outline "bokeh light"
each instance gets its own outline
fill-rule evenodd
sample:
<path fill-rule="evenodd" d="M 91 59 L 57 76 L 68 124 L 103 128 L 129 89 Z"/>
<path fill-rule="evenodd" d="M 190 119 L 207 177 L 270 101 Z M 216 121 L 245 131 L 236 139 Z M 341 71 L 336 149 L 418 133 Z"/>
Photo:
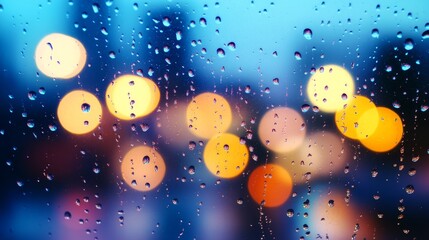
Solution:
<path fill-rule="evenodd" d="M 58 33 L 53 33 L 44 37 L 37 45 L 35 53 L 35 59 L 37 67 L 41 72 L 51 78 L 66 79 L 72 78 L 79 74 L 85 66 L 87 55 L 85 48 L 80 41 L 72 37 Z"/>
<path fill-rule="evenodd" d="M 187 108 L 186 113 L 186 118 L 188 122 L 189 130 L 195 135 L 204 139 L 208 139 L 217 134 L 225 132 L 230 127 L 232 120 L 232 115 L 231 108 L 228 102 L 225 98 L 220 95 L 213 93 L 208 92 L 197 95 L 190 103 Z"/>
<path fill-rule="evenodd" d="M 161 183 L 164 178 L 166 171 L 166 165 L 163 158 L 154 148 L 147 146 L 137 146 L 128 151 L 122 160 L 121 169 L 122 176 L 125 182 L 131 187 L 136 190 L 141 191 L 150 191 L 154 189 Z"/>
<path fill-rule="evenodd" d="M 401 119 L 396 113 L 388 108 L 382 107 L 377 107 L 378 113 L 378 124 L 377 128 L 374 133 L 370 136 L 366 138 L 360 140 L 363 145 L 367 148 L 373 151 L 378 152 L 386 152 L 392 149 L 399 144 L 402 138 L 403 132 L 403 127 Z"/>
<path fill-rule="evenodd" d="M 335 65 L 326 65 L 319 68 L 311 77 L 308 82 L 307 87 L 307 94 L 309 99 L 312 104 L 318 107 L 321 111 L 328 112 L 334 112 L 342 108 L 346 104 L 350 101 L 351 96 L 353 95 L 355 90 L 353 78 L 347 70 L 342 67 Z"/>
<path fill-rule="evenodd" d="M 224 178 L 232 178 L 237 176 L 244 171 L 248 163 L 249 155 L 248 149 L 244 143 L 240 142 L 240 138 L 232 134 L 228 133 L 223 133 L 215 136 L 208 141 L 204 149 L 203 157 L 205 165 L 211 173 L 219 177 Z"/>
<path fill-rule="evenodd" d="M 65 95 L 61 100 L 58 106 L 57 113 L 58 118 L 62 127 L 71 133 L 76 134 L 84 134 L 93 131 L 100 123 L 102 115 L 102 108 L 100 103 L 96 96 L 86 91 L 80 90 L 74 90 Z"/>
<path fill-rule="evenodd" d="M 117 118 L 125 120 L 130 120 L 148 115 L 155 110 L 159 103 L 160 99 L 160 92 L 156 83 L 149 79 L 134 75 L 123 75 L 111 81 L 106 91 L 106 104 L 110 112 Z"/>
<path fill-rule="evenodd" d="M 378 112 L 375 104 L 368 98 L 363 96 L 355 95 L 351 99 L 344 107 L 343 109 L 339 110 L 335 113 L 335 122 L 337 127 L 342 134 L 347 137 L 353 139 L 361 139 L 366 138 L 373 134 L 377 127 L 378 121 Z"/>
<path fill-rule="evenodd" d="M 259 124 L 258 131 L 259 137 L 262 143 L 269 149 L 276 152 L 283 153 L 292 151 L 301 145 L 305 138 L 306 132 L 305 124 L 303 119 L 301 115 L 296 111 L 290 108 L 284 107 L 278 107 L 272 109 L 265 113 L 261 120 Z"/>
<path fill-rule="evenodd" d="M 346 165 L 346 161 L 351 158 L 351 151 L 349 145 L 345 143 L 341 137 L 331 132 L 323 131 L 311 133 L 299 148 L 289 153 L 283 155 L 279 155 L 274 158 L 274 162 L 282 166 L 290 172 L 294 183 L 304 183 L 308 181 L 331 175 L 343 170 Z"/>
<path fill-rule="evenodd" d="M 292 191 L 292 180 L 290 175 L 287 170 L 280 166 L 275 164 L 266 164 L 266 165 L 257 167 L 250 175 L 248 181 L 248 189 L 251 196 L 254 201 L 259 204 L 262 204 L 267 207 L 276 207 L 282 205 L 289 197 Z"/>

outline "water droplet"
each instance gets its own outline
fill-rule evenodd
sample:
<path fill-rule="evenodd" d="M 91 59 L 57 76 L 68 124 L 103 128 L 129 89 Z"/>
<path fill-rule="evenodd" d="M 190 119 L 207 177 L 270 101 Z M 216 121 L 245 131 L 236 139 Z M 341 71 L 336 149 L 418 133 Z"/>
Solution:
<path fill-rule="evenodd" d="M 220 24 L 221 22 L 221 17 L 220 16 L 216 16 L 215 19 L 215 23 Z"/>
<path fill-rule="evenodd" d="M 404 48 L 407 50 L 412 50 L 414 46 L 414 42 L 411 38 L 407 38 L 404 43 Z"/>
<path fill-rule="evenodd" d="M 28 98 L 33 101 L 37 99 L 37 95 L 35 91 L 29 91 L 28 94 Z"/>
<path fill-rule="evenodd" d="M 385 69 L 386 72 L 391 72 L 392 71 L 392 67 L 388 65 L 387 65 Z"/>
<path fill-rule="evenodd" d="M 193 70 L 189 69 L 191 70 L 188 70 L 188 76 L 190 77 L 194 77 L 195 76 Z"/>
<path fill-rule="evenodd" d="M 38 91 L 40 93 L 38 94 L 45 95 L 46 93 L 46 91 L 44 87 L 40 87 Z"/>
<path fill-rule="evenodd" d="M 310 109 L 310 105 L 308 104 L 303 104 L 301 107 L 301 111 L 304 113 L 308 111 Z"/>
<path fill-rule="evenodd" d="M 87 12 L 83 12 L 81 15 L 83 19 L 89 18 L 88 17 L 88 13 Z"/>
<path fill-rule="evenodd" d="M 218 48 L 217 51 L 217 55 L 222 58 L 225 57 L 225 52 L 222 48 Z"/>
<path fill-rule="evenodd" d="M 173 198 L 175 199 L 172 199 L 172 203 L 175 205 L 179 204 L 178 203 L 178 199 L 177 198 Z"/>
<path fill-rule="evenodd" d="M 242 198 L 238 198 L 237 200 L 237 204 L 242 205 L 243 203 L 243 199 Z"/>
<path fill-rule="evenodd" d="M 328 202 L 328 206 L 330 207 L 334 207 L 334 200 L 330 199 Z"/>
<path fill-rule="evenodd" d="M 300 52 L 296 51 L 294 54 L 296 60 L 301 60 L 302 58 L 302 56 Z"/>
<path fill-rule="evenodd" d="M 305 30 L 304 28 L 303 34 L 304 38 L 308 40 L 311 40 L 312 38 L 312 34 L 313 34 L 311 29 L 307 28 Z"/>
<path fill-rule="evenodd" d="M 51 131 L 53 132 L 57 130 L 57 126 L 55 124 L 51 124 L 48 126 L 50 130 Z"/>
<path fill-rule="evenodd" d="M 426 112 L 429 108 L 429 106 L 427 105 L 422 105 L 420 109 L 422 113 L 423 112 Z"/>
<path fill-rule="evenodd" d="M 392 104 L 394 108 L 398 109 L 402 106 L 401 105 L 398 101 L 394 101 Z"/>
<path fill-rule="evenodd" d="M 231 51 L 235 51 L 236 49 L 236 44 L 233 42 L 229 42 L 227 46 L 228 46 L 228 47 Z"/>
<path fill-rule="evenodd" d="M 176 34 L 176 40 L 180 41 L 182 38 L 182 32 L 181 31 L 177 31 Z"/>
<path fill-rule="evenodd" d="M 70 212 L 68 211 L 67 210 L 64 214 L 64 218 L 67 220 L 70 220 L 72 216 Z"/>
<path fill-rule="evenodd" d="M 116 55 L 114 51 L 110 51 L 109 53 L 109 57 L 112 59 L 115 59 L 116 57 Z"/>
<path fill-rule="evenodd" d="M 279 78 L 274 78 L 273 81 L 274 86 L 275 85 L 279 85 Z"/>
<path fill-rule="evenodd" d="M 409 176 L 414 176 L 416 173 L 416 169 L 415 168 L 411 168 L 411 170 L 410 168 L 408 172 Z"/>
<path fill-rule="evenodd" d="M 247 93 L 247 94 L 251 92 L 251 88 L 248 84 L 245 88 L 245 93 Z"/>
<path fill-rule="evenodd" d="M 193 166 L 189 166 L 188 171 L 188 172 L 190 175 L 194 175 L 195 173 L 195 167 Z"/>
<path fill-rule="evenodd" d="M 374 38 L 379 38 L 379 31 L 376 27 L 375 29 L 372 29 L 371 36 Z"/>
<path fill-rule="evenodd" d="M 34 128 L 35 124 L 33 119 L 29 119 L 27 122 L 27 126 L 30 128 Z"/>
<path fill-rule="evenodd" d="M 407 194 L 413 194 L 415 190 L 414 189 L 413 185 L 410 185 L 406 186 L 405 190 Z"/>
<path fill-rule="evenodd" d="M 424 39 L 428 39 L 429 37 L 429 30 L 427 30 L 422 33 L 422 38 Z"/>
<path fill-rule="evenodd" d="M 143 157 L 143 164 L 147 164 L 150 163 L 150 157 L 146 155 Z"/>
<path fill-rule="evenodd" d="M 92 8 L 94 12 L 94 13 L 98 13 L 100 9 L 100 6 L 96 3 L 95 2 L 92 6 Z"/>
<path fill-rule="evenodd" d="M 193 141 L 190 141 L 188 145 L 189 150 L 191 150 L 191 151 L 195 149 L 196 145 L 197 144 Z"/>
<path fill-rule="evenodd" d="M 199 22 L 202 27 L 206 27 L 207 25 L 207 20 L 204 18 L 200 18 Z"/>
<path fill-rule="evenodd" d="M 397 34 L 397 38 L 402 38 L 403 36 L 403 34 L 400 30 Z"/>
<path fill-rule="evenodd" d="M 107 36 L 108 34 L 108 32 L 106 28 L 104 27 L 103 26 L 100 30 L 103 35 Z"/>
<path fill-rule="evenodd" d="M 81 106 L 81 108 L 82 112 L 86 113 L 90 112 L 90 105 L 87 103 L 83 103 Z"/>
<path fill-rule="evenodd" d="M 137 3 L 135 3 L 133 4 L 133 8 L 136 12 L 137 11 L 139 7 Z"/>
<path fill-rule="evenodd" d="M 348 98 L 347 94 L 345 93 L 344 93 L 341 95 L 342 99 L 343 100 L 347 100 Z"/>
<path fill-rule="evenodd" d="M 401 65 L 401 69 L 404 71 L 406 71 L 410 69 L 411 67 L 411 65 L 407 63 L 402 63 Z"/>
<path fill-rule="evenodd" d="M 171 21 L 169 17 L 164 17 L 162 21 L 162 22 L 165 27 L 169 27 L 171 25 Z"/>
<path fill-rule="evenodd" d="M 294 210 L 292 209 L 288 209 L 286 213 L 287 216 L 289 217 L 293 217 L 294 215 Z"/>
<path fill-rule="evenodd" d="M 22 187 L 24 184 L 24 182 L 19 180 L 16 182 L 19 187 Z"/>

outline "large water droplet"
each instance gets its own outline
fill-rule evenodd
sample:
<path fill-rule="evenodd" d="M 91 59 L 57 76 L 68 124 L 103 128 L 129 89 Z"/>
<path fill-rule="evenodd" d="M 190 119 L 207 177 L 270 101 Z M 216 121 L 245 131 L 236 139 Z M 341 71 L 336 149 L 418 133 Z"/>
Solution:
<path fill-rule="evenodd" d="M 64 218 L 67 220 L 71 219 L 72 216 L 70 212 L 68 211 L 67 210 L 64 214 Z"/>
<path fill-rule="evenodd" d="M 225 57 L 225 52 L 222 48 L 218 48 L 217 51 L 217 55 L 222 58 Z"/>
<path fill-rule="evenodd" d="M 404 43 L 404 48 L 407 50 L 412 50 L 414 46 L 414 42 L 411 38 L 407 38 Z"/>
<path fill-rule="evenodd" d="M 422 38 L 424 39 L 428 39 L 429 37 L 429 30 L 427 30 L 422 33 Z"/>

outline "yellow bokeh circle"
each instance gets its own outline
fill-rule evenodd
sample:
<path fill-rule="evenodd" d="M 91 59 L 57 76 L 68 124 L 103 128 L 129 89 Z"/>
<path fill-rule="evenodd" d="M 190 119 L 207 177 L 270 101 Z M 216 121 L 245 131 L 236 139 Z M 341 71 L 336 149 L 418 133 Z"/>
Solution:
<path fill-rule="evenodd" d="M 248 164 L 249 154 L 248 150 L 245 144 L 240 141 L 239 137 L 229 133 L 223 133 L 215 136 L 208 141 L 205 147 L 203 155 L 205 165 L 211 173 L 219 177 L 224 178 L 232 178 L 237 176 L 242 173 Z"/>
<path fill-rule="evenodd" d="M 292 191 L 292 179 L 287 170 L 280 166 L 275 164 L 266 164 L 266 165 L 257 167 L 250 175 L 248 182 L 248 190 L 253 200 L 258 204 L 262 204 L 267 207 L 275 207 L 279 206 L 285 202 L 289 198 Z"/>
<path fill-rule="evenodd" d="M 392 149 L 398 145 L 402 138 L 403 134 L 403 125 L 401 119 L 398 114 L 388 108 L 382 107 L 377 107 L 378 113 L 378 124 L 377 128 L 374 133 L 370 136 L 366 138 L 360 140 L 363 145 L 367 148 L 373 151 L 378 152 L 386 152 Z"/>
<path fill-rule="evenodd" d="M 126 154 L 122 160 L 121 169 L 122 176 L 125 182 L 131 187 L 136 190 L 141 191 L 150 191 L 154 189 L 161 183 L 164 178 L 166 171 L 166 165 L 163 158 L 154 148 L 147 146 L 139 146 L 133 148 Z"/>
<path fill-rule="evenodd" d="M 311 103 L 319 108 L 322 112 L 334 112 L 343 108 L 343 106 L 349 102 L 355 90 L 353 78 L 347 70 L 342 67 L 335 65 L 324 65 L 316 73 L 312 75 L 307 84 L 307 95 Z"/>
<path fill-rule="evenodd" d="M 270 110 L 264 114 L 259 124 L 258 130 L 258 134 L 261 142 L 269 149 L 276 152 L 283 153 L 292 151 L 301 145 L 305 138 L 306 130 L 304 120 L 300 114 L 293 109 L 285 107 L 278 107 Z"/>
<path fill-rule="evenodd" d="M 117 118 L 125 120 L 130 120 L 148 115 L 155 110 L 159 103 L 160 99 L 160 91 L 156 83 L 149 79 L 134 75 L 123 75 L 113 80 L 109 85 L 106 91 L 105 97 L 106 99 L 106 104 L 110 112 Z"/>
<path fill-rule="evenodd" d="M 225 132 L 230 126 L 232 121 L 232 115 L 231 108 L 227 100 L 223 97 L 219 95 L 214 93 L 207 92 L 196 96 L 189 104 L 186 111 L 186 117 L 189 129 L 196 136 L 203 138 L 208 139 L 217 134 Z"/>
<path fill-rule="evenodd" d="M 366 97 L 357 95 L 352 97 L 350 101 L 340 110 L 335 113 L 335 122 L 337 127 L 342 134 L 347 137 L 353 139 L 361 139 L 366 138 L 373 134 L 376 129 L 378 125 L 378 111 L 375 104 L 369 99 Z"/>
<path fill-rule="evenodd" d="M 87 55 L 85 48 L 80 41 L 70 36 L 58 33 L 53 33 L 44 37 L 38 44 L 35 51 L 35 60 L 37 67 L 41 72 L 49 77 L 61 79 L 69 79 L 74 77 L 80 73 L 85 66 Z"/>
<path fill-rule="evenodd" d="M 93 131 L 100 123 L 102 115 L 102 108 L 100 103 L 96 96 L 86 91 L 80 90 L 74 90 L 65 95 L 60 101 L 59 105 L 57 109 L 57 115 L 60 123 L 62 127 L 71 133 L 76 134 L 84 134 Z"/>

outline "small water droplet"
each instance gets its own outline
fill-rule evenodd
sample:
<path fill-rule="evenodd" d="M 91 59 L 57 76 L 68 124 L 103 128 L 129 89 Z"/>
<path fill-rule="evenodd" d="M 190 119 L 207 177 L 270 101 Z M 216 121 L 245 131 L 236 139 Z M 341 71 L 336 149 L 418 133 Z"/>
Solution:
<path fill-rule="evenodd" d="M 313 34 L 311 29 L 307 28 L 305 30 L 304 28 L 303 34 L 304 38 L 308 40 L 311 40 L 312 38 L 312 34 Z"/>
<path fill-rule="evenodd" d="M 96 3 L 95 2 L 92 6 L 93 11 L 94 13 L 98 13 L 100 9 L 100 6 Z"/>
<path fill-rule="evenodd" d="M 222 58 L 225 57 L 225 52 L 222 48 L 218 48 L 217 51 L 217 55 Z"/>
<path fill-rule="evenodd" d="M 229 42 L 227 46 L 228 46 L 228 47 L 231 51 L 235 51 L 236 50 L 236 46 L 235 42 Z"/>
<path fill-rule="evenodd" d="M 308 104 L 303 104 L 301 107 L 301 111 L 304 113 L 308 111 L 310 109 L 310 105 Z"/>
<path fill-rule="evenodd" d="M 429 37 L 429 30 L 427 30 L 422 33 L 422 38 L 424 39 L 428 39 Z"/>
<path fill-rule="evenodd" d="M 410 185 L 406 186 L 405 190 L 407 194 L 413 194 L 415 190 L 414 189 L 413 185 Z"/>
<path fill-rule="evenodd" d="M 82 112 L 86 113 L 90 112 L 90 108 L 91 108 L 89 104 L 87 103 L 83 103 L 81 106 L 81 108 Z"/>
<path fill-rule="evenodd" d="M 67 210 L 64 214 L 64 218 L 67 220 L 70 220 L 72 216 L 70 212 L 68 211 Z"/>
<path fill-rule="evenodd" d="M 164 17 L 162 21 L 162 22 L 165 27 L 169 27 L 171 25 L 171 21 L 169 17 Z"/>
<path fill-rule="evenodd" d="M 344 92 L 341 96 L 342 100 L 347 100 L 348 98 L 347 94 L 345 93 Z"/>
<path fill-rule="evenodd" d="M 379 30 L 377 28 L 373 28 L 375 29 L 372 29 L 371 36 L 374 38 L 379 38 Z"/>
<path fill-rule="evenodd" d="M 301 60 L 302 58 L 302 56 L 300 52 L 296 51 L 294 54 L 296 60 Z"/>
<path fill-rule="evenodd" d="M 202 27 L 206 27 L 207 25 L 207 20 L 204 18 L 200 18 L 199 22 Z"/>
<path fill-rule="evenodd" d="M 330 199 L 328 202 L 328 206 L 330 207 L 334 207 L 334 200 Z"/>
<path fill-rule="evenodd" d="M 398 109 L 402 106 L 401 105 L 398 101 L 394 101 L 392 104 L 394 108 Z"/>
<path fill-rule="evenodd" d="M 286 213 L 287 216 L 289 217 L 293 217 L 294 215 L 294 210 L 292 209 L 288 209 Z"/>
<path fill-rule="evenodd" d="M 48 126 L 51 132 L 52 131 L 53 132 L 57 130 L 57 126 L 54 124 L 49 124 L 49 126 Z"/>
<path fill-rule="evenodd" d="M 401 69 L 404 71 L 406 71 L 410 69 L 411 67 L 411 65 L 407 63 L 402 63 L 401 65 Z"/>
<path fill-rule="evenodd" d="M 221 22 L 221 17 L 220 16 L 216 16 L 215 18 L 215 22 L 216 24 L 220 24 Z"/>
<path fill-rule="evenodd" d="M 116 53 L 114 51 L 110 51 L 109 53 L 109 57 L 112 59 L 115 59 L 116 57 Z"/>
<path fill-rule="evenodd" d="M 28 95 L 29 100 L 32 100 L 33 101 L 37 99 L 37 95 L 35 91 L 30 91 L 29 90 Z"/>
<path fill-rule="evenodd" d="M 40 93 L 38 94 L 45 95 L 46 93 L 46 91 L 44 87 L 40 87 L 38 91 Z"/>
<path fill-rule="evenodd" d="M 108 32 L 106 28 L 104 27 L 103 26 L 100 30 L 103 35 L 107 36 L 108 34 Z"/>

